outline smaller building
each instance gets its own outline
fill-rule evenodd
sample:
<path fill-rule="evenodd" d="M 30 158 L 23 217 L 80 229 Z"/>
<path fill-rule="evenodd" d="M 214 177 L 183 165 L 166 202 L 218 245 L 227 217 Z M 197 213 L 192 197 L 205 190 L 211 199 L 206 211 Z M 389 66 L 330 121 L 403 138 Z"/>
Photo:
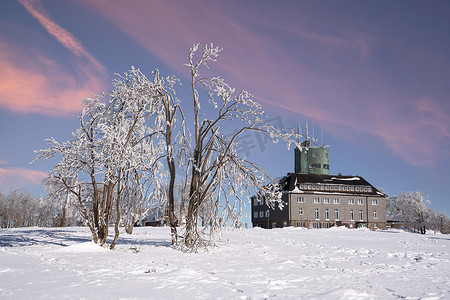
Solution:
<path fill-rule="evenodd" d="M 271 207 L 264 198 L 252 197 L 252 223 L 254 227 L 273 228 L 290 226 L 312 228 L 329 228 L 335 226 L 345 226 L 352 228 L 367 227 L 371 229 L 386 229 L 386 195 L 375 188 L 362 177 L 358 176 L 350 176 L 319 174 L 297 173 L 289 173 L 279 181 L 282 192 L 282 208 L 278 205 Z"/>

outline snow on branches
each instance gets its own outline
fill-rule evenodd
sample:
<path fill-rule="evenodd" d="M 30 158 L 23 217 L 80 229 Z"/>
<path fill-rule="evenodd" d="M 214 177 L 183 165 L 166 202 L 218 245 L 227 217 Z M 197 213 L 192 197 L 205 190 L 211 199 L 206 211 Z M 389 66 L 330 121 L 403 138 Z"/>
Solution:
<path fill-rule="evenodd" d="M 109 222 L 115 219 L 115 237 L 110 248 L 115 246 L 119 233 L 118 225 L 125 222 L 128 228 L 140 219 L 150 205 L 166 206 L 166 222 L 171 228 L 173 244 L 181 243 L 187 249 L 194 251 L 206 241 L 199 227 L 199 217 L 212 234 L 225 223 L 238 224 L 242 214 L 242 209 L 252 194 L 264 195 L 269 201 L 281 201 L 281 192 L 277 184 L 262 167 L 237 153 L 237 140 L 245 133 L 251 131 L 266 135 L 274 142 L 283 141 L 289 147 L 293 143 L 297 146 L 298 134 L 271 125 L 258 102 L 245 90 L 239 92 L 220 77 L 203 77 L 199 75 L 202 68 L 209 68 L 209 63 L 217 60 L 221 49 L 211 44 L 199 52 L 199 44 L 194 44 L 189 52 L 187 66 L 190 72 L 192 99 L 183 100 L 186 105 L 193 102 L 193 122 L 186 123 L 180 100 L 176 96 L 177 77 L 161 77 L 158 70 L 153 71 L 151 78 L 147 78 L 140 70 L 133 67 L 126 73 L 117 75 L 113 82 L 113 90 L 94 98 L 84 99 L 79 127 L 69 141 L 60 143 L 54 139 L 49 139 L 49 149 L 36 151 L 36 159 L 48 159 L 56 156 L 61 157 L 50 175 L 58 180 L 77 201 L 80 212 L 91 230 L 95 242 L 106 244 Z M 186 210 L 184 234 L 180 235 L 177 231 L 178 221 L 175 214 L 175 192 L 177 173 L 179 169 L 183 170 L 183 180 L 187 185 L 185 201 L 182 205 Z M 220 130 L 225 124 L 236 129 L 232 135 L 226 135 Z M 215 109 L 201 112 L 201 104 L 205 106 L 212 105 Z M 193 124 L 193 128 L 189 128 L 184 124 Z"/>

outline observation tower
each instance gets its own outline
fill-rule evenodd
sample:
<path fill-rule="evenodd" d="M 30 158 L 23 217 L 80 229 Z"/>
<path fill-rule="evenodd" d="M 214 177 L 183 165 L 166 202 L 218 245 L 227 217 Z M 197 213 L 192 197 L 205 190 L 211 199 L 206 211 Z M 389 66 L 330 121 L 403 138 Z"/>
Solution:
<path fill-rule="evenodd" d="M 314 128 L 313 131 L 313 137 L 309 136 L 308 129 L 308 123 L 306 123 L 306 131 L 305 140 L 300 143 L 302 148 L 301 150 L 296 147 L 294 150 L 294 169 L 295 173 L 299 173 L 322 174 L 329 175 L 329 154 L 328 145 L 323 145 L 323 137 L 320 145 L 314 135 Z M 300 134 L 300 128 L 299 131 Z"/>

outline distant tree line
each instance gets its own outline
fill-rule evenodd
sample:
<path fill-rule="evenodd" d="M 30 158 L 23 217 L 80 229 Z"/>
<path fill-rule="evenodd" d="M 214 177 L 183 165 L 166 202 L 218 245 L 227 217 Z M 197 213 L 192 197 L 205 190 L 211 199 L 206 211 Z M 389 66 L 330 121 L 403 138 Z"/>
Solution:
<path fill-rule="evenodd" d="M 51 227 L 72 226 L 82 224 L 76 214 L 77 213 L 69 212 L 57 202 L 51 201 L 47 198 L 35 197 L 27 191 L 16 189 L 6 194 L 0 191 L 0 228 L 29 227 L 37 226 L 42 227 Z"/>
<path fill-rule="evenodd" d="M 427 230 L 432 230 L 435 232 L 450 233 L 450 219 L 443 213 L 431 210 L 428 205 L 432 203 L 423 192 L 419 191 L 413 192 L 403 192 L 398 195 L 392 196 L 387 199 L 387 220 L 395 221 L 420 233 L 425 234 Z"/>

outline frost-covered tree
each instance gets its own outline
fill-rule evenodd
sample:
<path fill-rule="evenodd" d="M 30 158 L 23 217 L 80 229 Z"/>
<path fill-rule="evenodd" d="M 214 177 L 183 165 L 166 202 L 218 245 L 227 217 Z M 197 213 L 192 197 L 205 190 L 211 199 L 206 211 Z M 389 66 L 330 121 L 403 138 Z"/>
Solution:
<path fill-rule="evenodd" d="M 159 128 L 148 123 L 148 117 L 158 113 L 161 99 L 160 88 L 161 81 L 150 82 L 139 70 L 133 68 L 127 73 L 121 75 L 113 82 L 114 86 L 113 90 L 96 98 L 83 100 L 84 108 L 80 117 L 80 127 L 72 136 L 70 141 L 61 143 L 52 138 L 48 140 L 50 147 L 44 150 L 37 151 L 36 159 L 47 159 L 57 156 L 61 156 L 61 160 L 57 163 L 50 175 L 60 181 L 75 198 L 80 212 L 91 231 L 94 241 L 105 245 L 108 234 L 108 229 L 114 214 L 115 218 L 115 236 L 111 245 L 113 249 L 119 235 L 119 225 L 121 221 L 121 200 L 130 172 L 143 172 L 145 177 L 161 178 L 160 169 L 158 159 L 163 150 L 162 143 L 158 142 L 154 143 L 154 137 L 160 132 Z M 142 182 L 148 182 L 148 178 L 144 178 Z"/>
<path fill-rule="evenodd" d="M 441 212 L 433 211 L 431 211 L 428 223 L 428 228 L 436 233 L 437 232 L 445 233 L 449 233 L 450 231 L 450 220 L 447 216 L 447 215 Z"/>
<path fill-rule="evenodd" d="M 199 44 L 194 44 L 189 53 L 186 65 L 190 72 L 194 122 L 192 146 L 189 152 L 190 183 L 189 198 L 183 244 L 189 249 L 194 250 L 205 242 L 198 227 L 201 208 L 207 204 L 209 225 L 213 232 L 223 222 L 237 223 L 241 216 L 243 203 L 247 202 L 250 195 L 256 191 L 265 194 L 267 180 L 270 178 L 263 168 L 241 156 L 236 151 L 238 137 L 250 131 L 266 134 L 275 142 L 282 140 L 289 145 L 295 141 L 296 135 L 292 132 L 280 130 L 269 124 L 259 103 L 255 101 L 247 91 L 238 92 L 220 77 L 202 77 L 199 72 L 202 67 L 208 68 L 208 63 L 216 61 L 221 49 L 212 45 L 206 45 L 203 51 L 198 54 Z M 231 137 L 222 133 L 221 128 L 226 124 L 237 129 Z M 209 105 L 214 107 L 213 113 L 208 115 L 202 108 Z"/>
<path fill-rule="evenodd" d="M 56 211 L 51 202 L 43 201 L 42 197 L 34 197 L 33 195 L 26 191 L 16 189 L 6 194 L 0 193 L 0 228 L 27 227 L 36 226 L 47 227 L 54 226 L 56 219 Z"/>
<path fill-rule="evenodd" d="M 71 192 L 70 193 L 58 178 L 52 177 L 48 177 L 43 180 L 43 184 L 48 194 L 46 198 L 41 200 L 43 204 L 51 209 L 51 213 L 55 215 L 55 219 L 53 225 L 57 227 L 62 227 L 74 225 L 80 221 L 78 212 L 76 211 L 75 200 Z"/>
<path fill-rule="evenodd" d="M 252 193 L 256 193 L 270 200 L 280 200 L 280 191 L 270 177 L 259 165 L 237 154 L 237 138 L 249 131 L 265 134 L 275 142 L 282 140 L 289 146 L 298 136 L 290 131 L 281 130 L 269 124 L 260 105 L 245 91 L 237 92 L 220 77 L 200 77 L 199 70 L 217 59 L 220 49 L 211 45 L 198 54 L 199 44 L 194 44 L 189 53 L 187 65 L 190 71 L 193 109 L 192 136 L 185 126 L 185 118 L 175 91 L 175 84 L 179 81 L 174 77 L 160 77 L 157 69 L 149 80 L 142 72 L 134 68 L 123 75 L 118 75 L 112 91 L 93 99 L 84 99 L 79 129 L 73 134 L 71 140 L 61 143 L 49 138 L 50 148 L 38 151 L 36 159 L 47 159 L 60 155 L 60 160 L 51 172 L 51 176 L 61 184 L 76 202 L 80 212 L 90 229 L 95 242 L 105 244 L 110 223 L 115 217 L 115 236 L 111 245 L 113 249 L 119 235 L 119 224 L 126 223 L 128 228 L 146 211 L 145 206 L 159 212 L 166 205 L 165 213 L 171 230 L 173 244 L 178 242 L 175 196 L 175 184 L 177 166 L 184 171 L 186 187 L 180 199 L 180 218 L 185 221 L 182 243 L 187 249 L 195 250 L 206 241 L 199 228 L 200 218 L 212 233 L 224 223 L 238 224 L 242 211 L 242 207 Z M 231 137 L 220 132 L 225 124 L 236 130 Z M 210 106 L 211 110 L 201 110 L 201 106 Z"/>
<path fill-rule="evenodd" d="M 389 197 L 387 203 L 388 218 L 394 220 L 398 220 L 413 228 L 417 228 L 420 233 L 424 234 L 426 233 L 426 229 L 429 224 L 431 214 L 431 210 L 427 205 L 431 203 L 427 196 L 420 191 L 414 192 L 403 192 L 396 196 Z"/>

